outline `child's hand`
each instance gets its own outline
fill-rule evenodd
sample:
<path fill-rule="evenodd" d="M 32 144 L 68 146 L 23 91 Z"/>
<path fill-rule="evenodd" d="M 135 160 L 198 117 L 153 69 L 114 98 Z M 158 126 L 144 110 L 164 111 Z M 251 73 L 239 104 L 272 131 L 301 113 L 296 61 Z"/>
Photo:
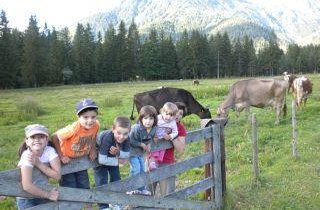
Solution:
<path fill-rule="evenodd" d="M 32 153 L 29 153 L 27 159 L 28 157 L 28 161 L 30 161 L 32 165 L 36 166 L 37 167 L 40 163 L 39 157 Z"/>
<path fill-rule="evenodd" d="M 118 156 L 116 155 L 119 155 L 120 151 L 119 147 L 117 147 L 111 146 L 111 147 L 109 151 L 110 154 Z"/>
<path fill-rule="evenodd" d="M 154 143 L 157 143 L 158 141 L 158 137 L 156 135 L 153 139 Z"/>
<path fill-rule="evenodd" d="M 59 196 L 59 190 L 58 192 L 57 188 L 53 188 L 49 193 L 48 191 L 48 199 L 53 201 L 57 201 Z"/>
<path fill-rule="evenodd" d="M 143 143 L 140 144 L 140 145 L 145 152 L 147 149 L 147 145 Z"/>
<path fill-rule="evenodd" d="M 63 164 L 66 164 L 70 162 L 71 160 L 69 157 L 65 156 L 61 156 L 60 159 Z"/>
<path fill-rule="evenodd" d="M 148 154 L 151 150 L 151 144 L 147 144 L 149 145 L 146 145 L 146 150 L 145 150 Z"/>
<path fill-rule="evenodd" d="M 119 163 L 120 164 L 125 165 L 128 161 L 128 159 L 120 158 L 118 159 Z"/>
<path fill-rule="evenodd" d="M 91 149 L 89 153 L 89 157 L 91 161 L 95 160 L 97 157 L 97 151 L 95 149 Z"/>
<path fill-rule="evenodd" d="M 164 139 L 167 140 L 171 140 L 171 136 L 168 134 L 164 134 Z"/>

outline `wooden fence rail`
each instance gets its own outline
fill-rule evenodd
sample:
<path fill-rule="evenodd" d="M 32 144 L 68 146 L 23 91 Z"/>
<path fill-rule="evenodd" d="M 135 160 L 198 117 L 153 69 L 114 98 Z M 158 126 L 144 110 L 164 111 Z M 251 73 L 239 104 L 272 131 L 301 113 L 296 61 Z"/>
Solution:
<path fill-rule="evenodd" d="M 188 132 L 186 140 L 186 144 L 194 142 L 211 139 L 212 143 L 212 150 L 203 154 L 168 166 L 157 168 L 156 170 L 131 177 L 91 189 L 82 189 L 62 187 L 58 187 L 59 193 L 59 202 L 50 202 L 30 208 L 34 210 L 41 209 L 62 209 L 77 210 L 82 208 L 89 203 L 114 203 L 122 205 L 127 205 L 139 207 L 157 208 L 194 209 L 219 209 L 223 207 L 222 198 L 222 174 L 226 173 L 221 171 L 221 155 L 220 140 L 221 126 L 218 124 L 213 124 L 212 126 Z M 208 177 L 182 189 L 178 189 L 174 192 L 164 197 L 159 198 L 151 197 L 146 200 L 146 196 L 138 195 L 127 195 L 125 192 L 136 189 L 167 178 L 181 174 L 185 171 L 196 167 L 200 167 L 211 163 L 212 172 L 213 176 Z M 20 182 L 20 169 L 6 171 L 0 172 L 0 195 L 18 197 L 33 197 L 22 189 Z M 86 157 L 72 160 L 72 162 L 62 167 L 62 174 L 89 169 L 97 166 L 97 162 L 92 162 Z M 212 188 L 214 196 L 214 200 L 210 201 L 205 201 L 187 200 L 188 196 L 193 195 L 199 192 Z M 152 150 L 171 148 L 172 144 L 167 141 L 159 141 L 158 144 L 152 146 Z M 42 176 L 41 171 L 35 170 L 33 176 Z M 48 190 L 53 186 L 40 186 Z"/>

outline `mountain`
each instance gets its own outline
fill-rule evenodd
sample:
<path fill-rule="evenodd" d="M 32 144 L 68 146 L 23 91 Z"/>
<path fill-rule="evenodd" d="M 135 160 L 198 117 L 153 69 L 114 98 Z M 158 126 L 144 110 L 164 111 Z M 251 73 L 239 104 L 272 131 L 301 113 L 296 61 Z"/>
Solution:
<path fill-rule="evenodd" d="M 85 24 L 89 23 L 96 34 L 100 30 L 103 34 L 110 23 L 117 27 L 122 19 L 128 27 L 134 19 L 138 27 L 140 34 L 145 34 L 149 32 L 150 28 L 163 29 L 166 33 L 179 34 L 185 29 L 189 30 L 196 29 L 209 34 L 228 32 L 230 38 L 241 37 L 246 34 L 250 37 L 254 39 L 256 44 L 263 42 L 272 36 L 272 30 L 276 34 L 282 47 L 286 46 L 290 43 L 295 43 L 299 45 L 316 44 L 320 43 L 320 0 L 297 0 L 293 1 L 281 0 L 270 0 L 266 1 L 262 0 L 122 0 L 121 4 L 117 8 L 91 16 L 80 21 L 80 23 Z"/>

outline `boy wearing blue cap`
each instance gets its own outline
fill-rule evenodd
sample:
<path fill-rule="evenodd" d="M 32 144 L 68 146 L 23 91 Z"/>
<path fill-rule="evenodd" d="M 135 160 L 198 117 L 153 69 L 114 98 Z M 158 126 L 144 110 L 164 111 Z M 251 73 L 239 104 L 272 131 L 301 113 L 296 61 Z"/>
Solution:
<path fill-rule="evenodd" d="M 90 160 L 94 160 L 97 156 L 96 145 L 96 136 L 99 130 L 100 125 L 97 119 L 98 107 L 94 101 L 90 99 L 84 99 L 76 104 L 76 112 L 78 120 L 71 124 L 59 130 L 53 134 L 52 139 L 53 143 L 55 146 L 60 159 L 63 164 L 70 163 L 71 159 L 89 155 Z M 89 189 L 90 185 L 87 170 L 80 171 L 63 175 L 60 181 L 60 185 L 67 187 Z"/>

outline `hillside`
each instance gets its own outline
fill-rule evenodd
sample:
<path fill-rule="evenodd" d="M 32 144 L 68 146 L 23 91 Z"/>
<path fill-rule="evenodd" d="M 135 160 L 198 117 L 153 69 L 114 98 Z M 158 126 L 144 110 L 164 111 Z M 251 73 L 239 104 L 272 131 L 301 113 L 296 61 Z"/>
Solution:
<path fill-rule="evenodd" d="M 316 29 L 320 27 L 320 17 L 318 14 L 320 10 L 320 2 L 317 0 L 299 0 L 294 2 L 283 0 L 257 1 L 253 0 L 170 0 L 165 1 L 161 0 L 122 0 L 121 5 L 113 10 L 100 13 L 82 20 L 83 24 L 89 23 L 95 32 L 105 32 L 109 24 L 117 26 L 122 19 L 128 25 L 134 20 L 141 34 L 149 32 L 150 28 L 162 29 L 168 33 L 175 35 L 179 34 L 185 29 L 189 30 L 196 29 L 209 34 L 228 32 L 231 38 L 237 37 L 241 37 L 246 34 L 253 38 L 257 44 L 262 43 L 272 35 L 270 31 L 274 31 L 278 38 L 281 46 L 284 47 L 290 43 L 296 43 L 300 45 L 306 45 L 312 43 L 320 43 L 320 31 Z"/>

